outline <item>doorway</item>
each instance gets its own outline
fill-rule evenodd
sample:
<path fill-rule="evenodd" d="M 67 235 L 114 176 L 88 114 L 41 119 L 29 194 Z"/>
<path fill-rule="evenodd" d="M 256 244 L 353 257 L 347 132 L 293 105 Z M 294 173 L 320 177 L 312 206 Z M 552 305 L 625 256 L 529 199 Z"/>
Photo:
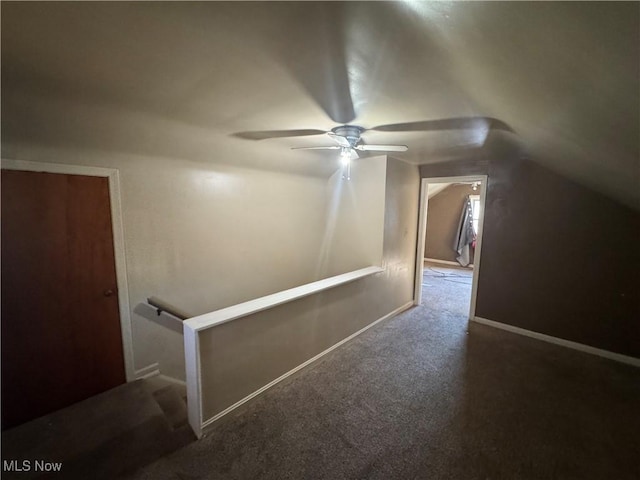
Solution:
<path fill-rule="evenodd" d="M 442 293 L 441 297 L 451 300 L 458 290 L 468 303 L 468 319 L 474 319 L 475 313 L 478 278 L 481 256 L 483 226 L 485 206 L 487 175 L 482 175 L 468 176 L 428 178 L 422 179 L 421 186 L 418 232 L 419 232 L 415 271 L 414 305 L 420 305 L 423 301 L 423 288 L 428 292 L 431 284 L 437 298 L 439 293 L 435 289 L 440 289 Z M 460 239 L 460 225 L 468 221 L 469 227 L 473 226 L 473 238 Z M 448 196 L 446 208 L 431 209 L 431 219 L 428 215 L 430 196 L 434 206 L 439 195 L 441 204 L 445 204 L 444 197 Z M 466 244 L 468 248 L 464 251 L 455 249 Z M 468 205 L 468 216 L 462 217 Z M 432 237 L 428 245 L 427 237 L 431 232 Z M 427 246 L 432 254 L 427 256 Z"/>
<path fill-rule="evenodd" d="M 128 324 L 128 300 L 121 262 L 121 232 L 118 218 L 114 221 L 113 182 L 113 171 L 84 167 L 52 166 L 44 169 L 29 162 L 3 161 L 2 186 L 2 430 L 12 427 L 85 399 L 126 382 L 131 376 L 130 328 L 122 328 Z M 48 172 L 42 170 L 71 170 L 72 174 L 61 171 Z"/>

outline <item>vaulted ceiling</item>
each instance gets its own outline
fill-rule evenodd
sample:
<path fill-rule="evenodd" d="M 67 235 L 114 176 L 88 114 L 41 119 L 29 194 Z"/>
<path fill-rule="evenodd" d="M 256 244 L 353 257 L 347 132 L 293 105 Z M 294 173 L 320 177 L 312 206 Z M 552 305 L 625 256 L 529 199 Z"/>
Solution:
<path fill-rule="evenodd" d="M 153 155 L 290 170 L 297 173 L 324 175 L 335 169 L 335 152 L 293 151 L 289 147 L 331 145 L 331 140 L 323 135 L 247 140 L 237 133 L 289 129 L 329 129 L 346 122 L 367 128 L 390 124 L 465 117 L 465 120 L 429 124 L 429 131 L 370 131 L 363 134 L 366 143 L 407 144 L 410 151 L 394 155 L 416 164 L 454 160 L 482 147 L 490 128 L 511 128 L 534 160 L 626 203 L 640 205 L 640 4 L 603 2 L 407 2 L 216 2 L 100 3 L 88 2 L 2 3 L 2 139 L 4 144 L 29 144 Z"/>

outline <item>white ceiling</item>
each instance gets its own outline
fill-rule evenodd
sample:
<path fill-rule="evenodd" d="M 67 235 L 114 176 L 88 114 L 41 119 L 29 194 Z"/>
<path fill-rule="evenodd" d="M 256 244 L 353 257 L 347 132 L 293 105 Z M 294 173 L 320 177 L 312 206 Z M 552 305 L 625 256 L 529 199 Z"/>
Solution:
<path fill-rule="evenodd" d="M 471 116 L 494 117 L 512 128 L 535 160 L 629 204 L 640 205 L 638 186 L 640 182 L 640 3 L 583 2 L 401 2 L 284 2 L 34 3 L 2 2 L 2 98 L 3 142 L 49 144 L 236 163 L 308 174 L 328 174 L 335 166 L 333 152 L 292 152 L 289 147 L 332 144 L 326 136 L 248 140 L 235 137 L 238 132 L 303 128 L 327 130 L 345 122 L 368 128 L 386 124 Z M 410 151 L 395 156 L 419 164 L 459 158 L 482 146 L 490 125 L 480 120 L 462 129 L 424 132 L 365 132 L 365 142 L 407 144 Z"/>

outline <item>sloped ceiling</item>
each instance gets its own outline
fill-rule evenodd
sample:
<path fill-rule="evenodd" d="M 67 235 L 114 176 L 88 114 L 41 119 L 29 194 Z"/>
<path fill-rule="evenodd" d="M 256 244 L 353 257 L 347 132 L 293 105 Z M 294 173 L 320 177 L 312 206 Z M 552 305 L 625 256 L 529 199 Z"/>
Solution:
<path fill-rule="evenodd" d="M 602 2 L 332 2 L 76 3 L 2 2 L 2 144 L 30 144 L 154 155 L 290 170 L 299 174 L 328 175 L 337 165 L 333 152 L 292 152 L 289 147 L 331 145 L 330 138 L 319 136 L 248 140 L 233 135 L 239 132 L 303 128 L 327 130 L 344 122 L 369 127 L 387 124 L 470 116 L 493 117 L 511 127 L 534 160 L 626 203 L 639 206 L 640 160 L 640 4 Z M 418 164 L 461 158 L 483 145 L 491 125 L 480 120 L 455 130 L 443 129 L 426 132 L 365 132 L 366 143 L 397 143 L 409 145 L 409 151 L 397 157 Z"/>
<path fill-rule="evenodd" d="M 452 184 L 450 183 L 429 183 L 428 186 L 428 193 L 427 195 L 429 199 L 430 199 L 441 192 Z"/>

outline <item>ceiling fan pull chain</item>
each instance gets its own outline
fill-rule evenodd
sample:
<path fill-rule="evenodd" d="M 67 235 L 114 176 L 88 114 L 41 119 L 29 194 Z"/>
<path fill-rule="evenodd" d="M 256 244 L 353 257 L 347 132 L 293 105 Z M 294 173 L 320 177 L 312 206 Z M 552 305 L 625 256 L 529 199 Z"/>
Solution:
<path fill-rule="evenodd" d="M 343 170 L 343 179 L 350 180 L 351 168 L 351 163 L 353 162 L 348 162 L 345 166 Z"/>

